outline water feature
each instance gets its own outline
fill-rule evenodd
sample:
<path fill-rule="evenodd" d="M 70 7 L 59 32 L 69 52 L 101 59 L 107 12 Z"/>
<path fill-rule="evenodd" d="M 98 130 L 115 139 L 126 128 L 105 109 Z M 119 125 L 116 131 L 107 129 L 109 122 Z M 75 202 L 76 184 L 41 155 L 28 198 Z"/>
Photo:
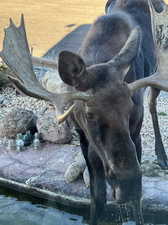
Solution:
<path fill-rule="evenodd" d="M 71 214 L 73 213 L 66 212 L 53 206 L 52 206 L 46 202 L 42 205 L 43 201 L 42 200 L 38 200 L 34 198 L 30 197 L 29 198 L 22 194 L 17 194 L 17 196 L 14 192 L 8 191 L 8 192 L 2 189 L 0 189 L 0 225 L 85 225 L 84 219 L 82 216 Z"/>
<path fill-rule="evenodd" d="M 0 191 L 0 225 L 88 225 L 88 220 L 85 215 L 84 217 L 81 211 L 79 214 L 75 214 L 69 209 L 64 210 L 54 203 L 49 202 L 32 197 L 12 191 L 8 191 L 1 188 Z M 146 225 L 164 225 L 168 224 L 168 218 L 162 218 L 159 216 L 156 217 L 156 224 L 155 221 L 155 215 L 145 215 Z"/>

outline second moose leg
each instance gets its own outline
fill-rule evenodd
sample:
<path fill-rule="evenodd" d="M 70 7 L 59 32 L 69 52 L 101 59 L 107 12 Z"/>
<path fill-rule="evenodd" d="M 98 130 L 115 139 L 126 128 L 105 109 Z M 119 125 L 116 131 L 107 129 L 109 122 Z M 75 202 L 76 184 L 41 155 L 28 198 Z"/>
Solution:
<path fill-rule="evenodd" d="M 104 169 L 101 161 L 97 155 L 92 148 L 88 144 L 88 142 L 82 130 L 78 129 L 77 129 L 80 139 L 80 143 L 83 154 L 87 165 L 90 177 L 90 190 L 91 194 L 90 217 L 90 225 L 97 225 L 99 220 L 102 217 L 104 209 L 106 202 L 106 185 Z"/>
<path fill-rule="evenodd" d="M 168 161 L 166 153 L 164 147 L 160 131 L 158 119 L 156 106 L 157 104 L 157 98 L 160 92 L 160 90 L 153 88 L 150 89 L 149 102 L 149 107 L 152 118 L 153 128 L 154 128 L 155 142 L 155 151 L 157 158 L 158 163 L 162 169 L 168 169 Z"/>
<path fill-rule="evenodd" d="M 97 155 L 94 151 L 93 152 L 90 146 L 89 149 L 88 157 L 89 161 L 89 166 L 87 162 L 90 178 L 90 186 L 91 198 L 91 202 L 90 219 L 91 225 L 97 225 L 97 224 L 101 218 L 102 219 L 103 214 L 105 205 L 106 203 L 106 188 L 105 175 L 102 163 Z"/>

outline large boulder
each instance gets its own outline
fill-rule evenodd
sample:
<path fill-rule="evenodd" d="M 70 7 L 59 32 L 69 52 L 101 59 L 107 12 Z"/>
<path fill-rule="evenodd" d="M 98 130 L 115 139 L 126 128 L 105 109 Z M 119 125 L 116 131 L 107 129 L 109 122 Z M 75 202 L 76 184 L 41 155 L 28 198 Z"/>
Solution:
<path fill-rule="evenodd" d="M 56 113 L 54 112 L 47 112 L 49 113 L 45 113 L 42 117 L 41 115 L 37 120 L 37 129 L 41 136 L 43 140 L 58 144 L 65 144 L 70 142 L 72 138 L 72 135 L 67 123 L 66 122 L 60 125 L 59 125 L 57 120 L 56 117 Z"/>
<path fill-rule="evenodd" d="M 67 86 L 63 82 L 60 77 L 58 73 L 58 71 L 54 70 L 51 70 L 47 71 L 41 81 L 42 84 L 44 88 L 53 93 L 60 93 L 67 92 Z"/>
<path fill-rule="evenodd" d="M 58 125 L 56 118 L 56 116 L 60 115 L 61 113 L 58 109 L 57 105 L 56 107 L 56 111 L 51 113 L 48 113 L 39 118 L 37 122 L 37 128 L 43 139 L 50 142 L 58 144 L 65 144 L 70 142 L 72 138 L 72 133 L 70 127 L 67 122 L 62 123 L 64 124 Z M 41 80 L 41 82 L 44 88 L 53 93 L 63 93 L 68 91 L 68 87 L 63 82 L 60 78 L 58 71 L 54 70 L 50 70 L 46 72 L 44 76 Z M 63 113 L 65 106 L 66 105 L 60 105 L 59 107 Z"/>
<path fill-rule="evenodd" d="M 0 136 L 1 138 L 5 137 L 10 138 L 15 138 L 18 132 L 19 133 L 24 133 L 28 130 L 32 130 L 36 129 L 36 122 L 37 118 L 33 112 L 32 111 L 19 108 L 14 108 L 16 109 L 13 109 L 6 115 L 4 117 L 0 122 Z"/>

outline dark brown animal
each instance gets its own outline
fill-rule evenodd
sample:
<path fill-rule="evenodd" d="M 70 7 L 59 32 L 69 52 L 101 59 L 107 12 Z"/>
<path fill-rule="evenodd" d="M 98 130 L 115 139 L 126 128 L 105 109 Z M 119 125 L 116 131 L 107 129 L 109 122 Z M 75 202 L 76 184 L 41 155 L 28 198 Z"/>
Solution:
<path fill-rule="evenodd" d="M 165 151 L 159 127 L 158 119 L 157 115 L 156 102 L 158 96 L 160 92 L 160 90 L 153 88 L 151 88 L 149 98 L 149 107 L 152 119 L 154 129 L 155 141 L 155 155 L 156 153 L 158 163 L 162 169 L 168 169 L 168 159 L 166 154 Z M 151 0 L 152 5 L 153 3 L 154 10 L 158 13 L 160 13 L 165 9 L 166 5 L 164 1 L 162 0 Z M 109 13 L 113 12 L 113 8 L 117 2 L 117 0 L 108 0 L 106 4 L 105 9 L 106 14 L 111 14 Z M 128 1 L 122 1 L 122 4 L 128 3 Z M 138 2 L 141 3 L 141 0 Z M 145 23 L 145 20 L 144 21 Z M 148 39 L 147 40 L 148 42 Z"/>
<path fill-rule="evenodd" d="M 80 138 L 82 150 L 86 160 L 90 175 L 91 183 L 91 225 L 95 225 L 104 207 L 106 200 L 106 185 L 105 180 L 107 179 L 112 188 L 113 196 L 118 203 L 133 202 L 141 201 L 141 172 L 140 168 L 141 156 L 141 140 L 140 133 L 143 117 L 143 96 L 144 90 L 141 89 L 131 94 L 128 83 L 147 77 L 156 71 L 157 66 L 155 43 L 153 37 L 150 5 L 148 1 L 138 0 L 116 0 L 108 11 L 108 15 L 98 18 L 93 25 L 84 42 L 78 55 L 65 51 L 60 53 L 58 69 L 61 77 L 64 82 L 69 85 L 75 87 L 76 90 L 89 93 L 90 97 L 86 103 L 78 103 L 74 112 L 74 116 Z M 142 214 L 137 212 L 137 216 L 134 218 L 137 224 L 143 224 Z M 159 162 L 165 166 L 166 162 L 161 158 Z"/>
<path fill-rule="evenodd" d="M 143 224 L 143 218 L 141 209 L 142 176 L 140 167 L 141 157 L 141 142 L 140 133 L 143 116 L 143 98 L 144 88 L 148 86 L 162 90 L 168 91 L 168 79 L 165 73 L 157 69 L 156 50 L 152 30 L 151 7 L 151 2 L 144 0 L 117 0 L 110 14 L 99 18 L 94 22 L 81 47 L 79 54 L 75 54 L 68 51 L 64 51 L 60 53 L 58 67 L 61 79 L 68 85 L 75 88 L 73 93 L 65 93 L 61 95 L 48 92 L 41 86 L 35 76 L 32 66 L 32 61 L 27 42 L 23 18 L 22 17 L 21 24 L 18 28 L 11 22 L 5 33 L 4 48 L 0 55 L 12 71 L 9 75 L 10 78 L 21 91 L 29 95 L 50 101 L 55 103 L 58 107 L 60 102 L 74 100 L 74 104 L 71 108 L 68 113 L 72 115 L 76 128 L 80 136 L 81 147 L 86 160 L 90 176 L 91 206 L 91 225 L 96 225 L 102 215 L 106 202 L 106 179 L 112 187 L 112 194 L 114 199 L 119 204 L 126 203 L 131 203 L 134 208 L 134 216 L 133 220 L 138 224 Z M 123 223 L 127 218 L 123 217 Z M 64 120 L 67 115 L 60 120 Z"/>
<path fill-rule="evenodd" d="M 156 11 L 157 12 L 159 13 L 163 11 L 166 4 L 165 3 L 163 0 L 151 0 L 152 4 L 153 4 L 154 8 Z M 105 11 L 106 13 L 110 12 L 113 7 L 115 4 L 117 0 L 108 0 L 105 7 Z"/>

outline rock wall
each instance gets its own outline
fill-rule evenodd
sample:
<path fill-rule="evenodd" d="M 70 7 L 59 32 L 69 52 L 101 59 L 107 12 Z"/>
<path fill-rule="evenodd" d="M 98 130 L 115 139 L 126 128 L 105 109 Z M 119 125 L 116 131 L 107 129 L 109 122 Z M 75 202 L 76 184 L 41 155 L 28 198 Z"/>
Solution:
<path fill-rule="evenodd" d="M 168 47 L 168 5 L 165 5 L 164 10 L 160 13 L 155 12 L 154 15 L 156 27 L 156 37 L 157 43 L 159 47 L 160 48 L 166 50 Z"/>

